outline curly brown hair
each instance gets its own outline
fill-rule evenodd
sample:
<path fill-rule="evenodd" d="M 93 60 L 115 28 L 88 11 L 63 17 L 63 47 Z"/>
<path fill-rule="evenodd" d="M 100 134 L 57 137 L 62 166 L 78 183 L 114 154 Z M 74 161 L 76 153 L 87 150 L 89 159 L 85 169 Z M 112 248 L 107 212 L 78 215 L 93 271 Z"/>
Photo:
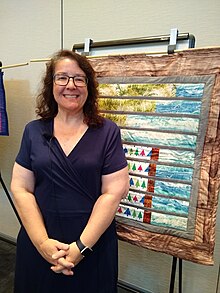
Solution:
<path fill-rule="evenodd" d="M 103 122 L 103 117 L 99 116 L 97 98 L 98 100 L 98 83 L 96 79 L 95 72 L 88 60 L 87 57 L 84 56 L 69 50 L 61 50 L 55 53 L 47 64 L 45 75 L 43 76 L 42 83 L 42 88 L 40 92 L 37 97 L 36 114 L 44 120 L 52 119 L 57 115 L 58 111 L 58 107 L 57 103 L 54 98 L 53 93 L 53 78 L 55 71 L 56 64 L 61 60 L 67 58 L 76 61 L 78 65 L 85 73 L 87 77 L 88 81 L 87 87 L 88 89 L 88 96 L 86 101 L 83 107 L 84 117 L 84 121 L 88 126 L 95 127 L 101 126 Z"/>

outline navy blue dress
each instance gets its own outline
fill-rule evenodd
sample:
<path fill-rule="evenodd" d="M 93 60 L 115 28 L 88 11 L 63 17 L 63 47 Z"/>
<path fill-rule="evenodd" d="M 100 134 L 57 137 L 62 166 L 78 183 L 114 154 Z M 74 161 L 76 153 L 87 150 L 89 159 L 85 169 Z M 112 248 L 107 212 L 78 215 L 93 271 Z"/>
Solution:
<path fill-rule="evenodd" d="M 112 121 L 105 119 L 102 127 L 95 129 L 89 128 L 70 154 L 66 156 L 53 134 L 53 120 L 46 121 L 36 120 L 29 123 L 25 128 L 20 149 L 15 161 L 20 165 L 34 172 L 36 182 L 34 194 L 42 214 L 49 237 L 67 243 L 75 242 L 80 236 L 88 220 L 95 202 L 101 193 L 101 176 L 115 172 L 123 168 L 127 165 L 122 146 L 119 128 Z M 73 276 L 66 276 L 62 274 L 57 274 L 50 270 L 51 264 L 44 260 L 32 244 L 24 228 L 20 229 L 17 240 L 17 252 L 15 276 L 15 293 L 71 293 L 117 293 L 118 256 L 117 237 L 114 220 L 109 227 L 94 246 L 94 252 L 89 256 L 85 258 L 75 267 Z"/>

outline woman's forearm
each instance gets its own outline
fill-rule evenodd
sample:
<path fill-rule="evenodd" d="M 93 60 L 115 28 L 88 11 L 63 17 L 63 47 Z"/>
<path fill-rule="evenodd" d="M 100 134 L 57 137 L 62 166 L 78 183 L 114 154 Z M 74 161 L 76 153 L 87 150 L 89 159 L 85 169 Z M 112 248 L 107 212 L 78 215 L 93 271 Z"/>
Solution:
<path fill-rule="evenodd" d="M 85 228 L 80 237 L 80 238 L 84 245 L 91 247 L 97 242 L 101 235 L 102 235 L 112 222 L 115 216 L 120 200 L 116 199 L 110 194 L 102 194 L 98 199 L 95 204 L 92 212 L 88 222 Z"/>
<path fill-rule="evenodd" d="M 129 180 L 127 166 L 126 168 L 111 174 L 102 177 L 102 194 L 97 200 L 93 208 L 91 215 L 87 224 L 80 237 L 81 240 L 85 246 L 91 247 L 97 242 L 100 237 L 110 225 L 115 216 L 117 209 L 122 198 L 125 197 L 129 189 Z"/>
<path fill-rule="evenodd" d="M 65 257 L 68 253 L 69 245 L 58 241 L 54 239 L 49 238 L 45 227 L 42 215 L 32 193 L 25 192 L 19 193 L 14 193 L 15 203 L 17 209 L 21 219 L 24 227 L 29 237 L 33 244 L 44 259 L 53 265 L 57 265 L 57 260 L 52 257 L 58 251 L 61 257 Z M 73 263 L 67 262 L 68 269 L 72 267 Z M 62 270 L 66 268 L 61 266 Z"/>
<path fill-rule="evenodd" d="M 86 246 L 92 248 L 94 245 L 109 226 L 114 218 L 116 211 L 120 201 L 119 199 L 111 194 L 104 193 L 97 200 L 94 206 L 89 220 L 80 237 L 81 242 Z M 75 242 L 70 244 L 69 256 L 67 254 L 66 260 L 76 265 L 81 261 L 82 257 L 77 246 Z M 65 260 L 61 258 L 58 263 L 65 266 Z M 57 253 L 55 257 L 59 258 L 59 253 Z M 59 271 L 59 267 L 57 266 L 54 271 L 57 270 Z"/>
<path fill-rule="evenodd" d="M 32 242 L 35 246 L 38 249 L 43 242 L 48 239 L 48 235 L 45 227 L 42 215 L 38 206 L 35 199 L 34 195 L 30 193 L 22 191 L 18 191 L 14 193 L 14 195 L 15 205 L 22 222 L 22 223 L 30 238 Z"/>
<path fill-rule="evenodd" d="M 35 177 L 33 172 L 27 169 L 16 163 L 15 163 L 13 168 L 11 186 L 11 191 L 13 195 L 15 203 L 16 208 L 21 219 L 23 225 L 35 247 L 39 249 L 40 244 L 48 238 L 47 234 L 42 215 L 38 206 L 34 195 Z"/>

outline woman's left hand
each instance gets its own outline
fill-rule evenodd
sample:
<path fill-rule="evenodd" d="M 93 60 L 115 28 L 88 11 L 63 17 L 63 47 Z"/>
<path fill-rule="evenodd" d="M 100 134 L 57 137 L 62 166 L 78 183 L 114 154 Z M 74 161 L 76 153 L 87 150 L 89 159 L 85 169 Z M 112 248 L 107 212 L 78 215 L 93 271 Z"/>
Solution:
<path fill-rule="evenodd" d="M 70 244 L 68 252 L 65 256 L 63 255 L 62 251 L 60 251 L 56 253 L 51 257 L 56 260 L 57 260 L 57 265 L 51 267 L 52 270 L 56 273 L 62 273 L 65 275 L 73 275 L 74 273 L 72 270 L 72 268 L 76 266 L 83 258 L 75 242 L 71 243 L 73 244 Z"/>

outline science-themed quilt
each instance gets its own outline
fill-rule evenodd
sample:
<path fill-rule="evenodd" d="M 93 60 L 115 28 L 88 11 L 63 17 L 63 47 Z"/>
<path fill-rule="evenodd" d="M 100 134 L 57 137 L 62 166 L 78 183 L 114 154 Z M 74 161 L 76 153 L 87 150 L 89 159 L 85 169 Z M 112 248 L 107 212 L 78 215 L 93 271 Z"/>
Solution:
<path fill-rule="evenodd" d="M 215 240 L 215 230 L 219 188 L 220 184 L 220 132 L 219 128 L 220 94 L 220 48 L 208 48 L 206 49 L 191 49 L 169 55 L 157 56 L 142 54 L 134 54 L 89 58 L 97 74 L 100 92 L 99 107 L 101 115 L 114 121 L 120 126 L 123 147 L 128 163 L 130 182 L 130 189 L 126 198 L 121 201 L 116 215 L 118 237 L 122 240 L 152 250 L 166 253 L 187 260 L 202 264 L 212 265 Z"/>

